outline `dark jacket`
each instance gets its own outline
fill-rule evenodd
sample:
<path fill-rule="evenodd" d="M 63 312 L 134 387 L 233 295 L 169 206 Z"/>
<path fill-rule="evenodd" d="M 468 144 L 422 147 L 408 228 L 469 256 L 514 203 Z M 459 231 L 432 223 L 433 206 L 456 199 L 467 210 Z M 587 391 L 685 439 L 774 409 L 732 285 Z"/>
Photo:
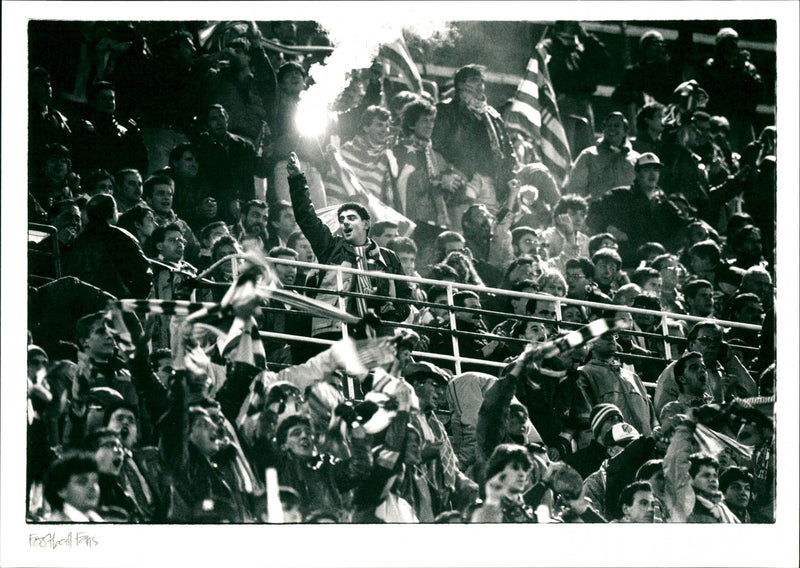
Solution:
<path fill-rule="evenodd" d="M 357 258 L 353 247 L 341 236 L 335 235 L 317 216 L 310 198 L 307 182 L 303 173 L 289 178 L 290 194 L 296 221 L 309 242 L 319 263 L 357 268 Z M 403 275 L 402 267 L 395 253 L 379 246 L 374 241 L 368 240 L 368 270 Z M 374 309 L 381 318 L 393 321 L 403 321 L 410 312 L 409 304 L 368 299 L 366 303 L 368 308 Z M 377 288 L 376 295 L 408 299 L 412 298 L 411 289 L 405 280 L 372 279 L 372 286 Z M 324 290 L 337 290 L 336 274 L 333 270 L 316 274 L 315 280 L 310 274 L 306 285 Z M 336 331 L 339 327 L 330 319 L 313 318 L 312 327 L 312 335 Z M 356 291 L 357 280 L 353 274 L 342 273 L 343 288 L 348 291 Z M 338 296 L 334 294 L 318 294 L 317 299 L 333 305 L 338 305 Z M 347 298 L 347 311 L 352 314 L 357 314 L 355 298 Z"/>
<path fill-rule="evenodd" d="M 594 34 L 584 31 L 580 38 L 584 49 L 578 49 L 576 45 L 563 43 L 557 39 L 549 38 L 543 40 L 541 45 L 544 51 L 550 56 L 547 65 L 555 93 L 576 97 L 591 97 L 602 78 L 609 61 L 609 54 L 604 44 Z"/>
<path fill-rule="evenodd" d="M 372 466 L 368 477 L 355 488 L 353 499 L 353 503 L 355 511 L 353 522 L 360 523 L 370 523 L 381 522 L 375 515 L 375 511 L 385 498 L 384 493 L 394 476 L 402 475 L 407 463 L 413 460 L 414 451 L 412 438 L 413 428 L 409 425 L 410 415 L 407 411 L 398 411 L 386 429 L 372 436 Z"/>
<path fill-rule="evenodd" d="M 100 473 L 98 478 L 100 490 L 100 495 L 99 506 L 100 510 L 108 509 L 115 510 L 121 510 L 125 512 L 127 517 L 126 521 L 136 523 L 143 522 L 145 519 L 143 514 L 136 502 L 131 496 L 126 493 L 120 482 L 120 478 L 108 474 Z"/>
<path fill-rule="evenodd" d="M 159 522 L 165 522 L 170 504 L 170 480 L 166 474 L 157 448 L 152 446 L 134 448 L 131 458 L 124 461 L 121 476 L 135 476 L 134 466 L 138 470 L 144 480 L 147 489 L 150 493 L 151 499 L 150 503 L 139 503 L 139 499 L 134 494 L 134 499 L 144 514 L 146 521 Z"/>
<path fill-rule="evenodd" d="M 709 58 L 699 70 L 698 81 L 707 92 L 710 99 L 705 110 L 712 115 L 722 115 L 728 117 L 731 123 L 733 149 L 738 150 L 752 139 L 752 125 L 755 121 L 757 105 L 765 95 L 764 82 L 757 69 L 751 62 L 740 56 L 735 57 L 738 61 L 734 64 L 729 64 L 715 53 L 716 57 Z M 747 127 L 749 136 L 743 136 L 740 125 Z"/>
<path fill-rule="evenodd" d="M 481 360 L 499 360 L 504 354 L 500 349 L 488 356 L 484 356 L 483 349 L 489 342 L 479 335 L 490 333 L 485 324 L 476 325 L 470 322 L 456 319 L 456 332 L 451 334 L 449 318 L 440 325 L 441 332 L 428 332 L 429 352 L 453 356 L 452 336 L 455 335 L 458 339 L 459 357 Z M 475 371 L 496 375 L 498 368 L 493 366 L 487 366 L 477 363 L 461 363 L 462 372 Z M 455 363 L 448 361 L 441 360 L 438 365 L 455 373 Z"/>
<path fill-rule="evenodd" d="M 527 369 L 523 374 L 516 390 L 517 399 L 527 408 L 531 421 L 544 442 L 547 446 L 559 449 L 562 456 L 570 455 L 569 441 L 577 435 L 582 426 L 589 423 L 590 408 L 583 394 L 577 385 L 577 373 L 556 369 L 564 367 L 558 359 L 547 360 L 542 369 Z"/>
<path fill-rule="evenodd" d="M 588 446 L 575 452 L 575 453 L 568 455 L 564 458 L 565 463 L 573 467 L 584 479 L 599 469 L 603 462 L 608 456 L 606 448 L 594 439 L 592 439 Z"/>
<path fill-rule="evenodd" d="M 69 254 L 65 259 L 64 275 L 72 275 L 109 293 L 120 299 L 127 298 L 145 299 L 149 293 L 153 275 L 150 265 L 135 237 L 123 229 L 103 223 L 89 223 L 83 232 L 75 239 Z"/>
<path fill-rule="evenodd" d="M 227 521 L 234 522 L 243 520 L 243 511 L 237 507 L 237 500 L 230 485 L 226 482 L 218 466 L 204 455 L 188 440 L 191 429 L 188 418 L 188 405 L 185 372 L 178 372 L 174 378 L 170 391 L 170 408 L 159 423 L 161 435 L 160 444 L 161 457 L 174 481 L 173 488 L 174 507 L 170 513 L 170 520 L 177 522 Z M 210 499 L 214 504 L 213 511 L 209 512 L 204 509 L 204 503 Z"/>
<path fill-rule="evenodd" d="M 677 246 L 675 240 L 682 228 L 692 220 L 683 214 L 664 194 L 657 195 L 649 200 L 643 189 L 635 182 L 631 186 L 614 188 L 590 203 L 586 221 L 586 225 L 596 232 L 605 232 L 608 225 L 613 225 L 627 234 L 628 240 L 620 243 L 620 251 L 625 266 L 635 264 L 635 256 L 637 248 L 644 243 L 653 241 L 662 243 L 668 250 L 676 250 Z"/>
<path fill-rule="evenodd" d="M 135 122 L 97 113 L 89 113 L 86 119 L 77 121 L 73 127 L 73 158 L 75 171 L 84 176 L 93 170 L 100 168 L 113 173 L 125 168 L 134 168 L 144 176 L 148 170 L 148 153 L 139 128 Z"/>
<path fill-rule="evenodd" d="M 486 393 L 479 411 L 476 433 L 478 452 L 477 470 L 482 474 L 494 449 L 499 445 L 505 443 L 523 443 L 525 440 L 517 439 L 508 431 L 508 418 L 511 401 L 515 395 L 518 378 L 509 374 L 493 384 Z"/>
<path fill-rule="evenodd" d="M 281 484 L 296 489 L 300 495 L 302 512 L 306 515 L 315 510 L 326 510 L 339 511 L 344 507 L 346 499 L 344 494 L 369 477 L 372 467 L 372 462 L 368 444 L 363 440 L 352 445 L 353 454 L 348 460 L 341 460 L 326 454 L 318 455 L 308 459 L 299 458 L 288 452 L 283 452 L 279 459 L 277 470 Z"/>
<path fill-rule="evenodd" d="M 199 137 L 197 145 L 199 168 L 199 181 L 208 184 L 210 196 L 215 198 L 224 217 L 227 213 L 227 204 L 236 199 L 249 200 L 256 198 L 253 176 L 266 177 L 268 170 L 266 162 L 256 156 L 255 145 L 239 136 L 227 132 L 224 145 L 214 140 L 209 133 L 202 133 Z"/>
<path fill-rule="evenodd" d="M 620 454 L 609 460 L 606 469 L 605 508 L 606 518 L 613 519 L 622 517 L 622 511 L 619 505 L 619 498 L 624 488 L 629 484 L 634 482 L 638 468 L 648 460 L 654 457 L 655 441 L 652 437 L 641 437 L 631 442 Z"/>
<path fill-rule="evenodd" d="M 59 143 L 69 148 L 71 144 L 72 133 L 66 117 L 59 111 L 51 107 L 46 107 L 40 111 L 30 104 L 28 114 L 28 143 L 29 175 L 41 168 L 44 163 L 44 147 L 51 143 Z"/>
<path fill-rule="evenodd" d="M 515 161 L 513 150 L 503 119 L 493 108 L 489 107 L 486 114 L 498 135 L 499 148 L 492 150 L 485 122 L 476 117 L 457 97 L 437 105 L 438 112 L 432 136 L 433 147 L 446 161 L 461 172 L 469 179 L 476 173 L 490 177 L 495 183 L 498 203 L 505 199 L 506 183 L 512 178 Z"/>

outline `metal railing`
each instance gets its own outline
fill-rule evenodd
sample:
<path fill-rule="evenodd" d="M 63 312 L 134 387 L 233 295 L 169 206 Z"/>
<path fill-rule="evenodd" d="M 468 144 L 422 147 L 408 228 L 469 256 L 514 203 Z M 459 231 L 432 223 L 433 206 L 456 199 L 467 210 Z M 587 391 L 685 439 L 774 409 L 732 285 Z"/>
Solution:
<path fill-rule="evenodd" d="M 622 330 L 618 333 L 654 339 L 659 338 L 663 341 L 665 359 L 651 358 L 667 362 L 672 359 L 673 344 L 686 340 L 669 334 L 671 321 L 683 321 L 691 324 L 701 321 L 711 321 L 722 327 L 759 331 L 762 326 L 712 318 L 707 318 L 639 308 L 559 297 L 538 293 L 515 292 L 510 290 L 380 272 L 362 270 L 344 266 L 319 264 L 280 258 L 269 258 L 272 263 L 291 265 L 301 268 L 336 272 L 337 290 L 324 289 L 325 293 L 338 295 L 338 305 L 344 311 L 348 297 L 363 297 L 371 299 L 411 304 L 420 307 L 435 307 L 449 312 L 449 324 L 448 328 L 427 326 L 403 322 L 383 322 L 388 326 L 412 329 L 423 333 L 428 332 L 448 333 L 451 339 L 452 355 L 419 351 L 411 352 L 416 357 L 436 359 L 453 363 L 457 374 L 461 373 L 462 364 L 477 364 L 488 367 L 504 368 L 505 362 L 464 357 L 460 354 L 458 338 L 474 336 L 489 340 L 526 343 L 527 340 L 485 333 L 477 334 L 457 329 L 456 312 L 466 312 L 552 324 L 554 320 L 531 316 L 454 306 L 453 297 L 456 292 L 469 290 L 481 294 L 550 301 L 555 304 L 556 317 L 555 321 L 560 328 L 578 328 L 581 324 L 562 321 L 561 314 L 564 306 L 573 305 L 625 314 L 642 314 L 655 316 L 660 319 L 660 334 L 629 330 Z M 361 294 L 345 290 L 343 274 L 366 275 L 371 278 L 386 279 L 426 285 L 440 286 L 446 290 L 446 305 L 393 297 Z M 299 336 L 262 330 L 260 334 L 264 337 L 319 344 L 331 344 L 335 341 L 319 338 Z M 320 289 L 286 285 L 285 289 L 299 292 L 320 291 Z M 348 336 L 348 325 L 343 322 L 339 325 L 344 338 Z M 648 359 L 648 357 L 626 354 L 626 359 Z M 753 351 L 756 347 L 736 346 L 743 351 Z"/>
<path fill-rule="evenodd" d="M 39 258 L 46 259 L 52 263 L 52 270 L 51 274 L 56 278 L 61 277 L 61 261 L 60 248 L 58 240 L 58 230 L 52 225 L 34 223 L 28 222 L 28 248 L 29 264 L 32 259 Z M 46 283 L 52 277 L 40 274 L 32 274 L 29 266 L 28 275 L 29 281 Z M 38 248 L 37 245 L 50 238 L 50 250 Z"/>

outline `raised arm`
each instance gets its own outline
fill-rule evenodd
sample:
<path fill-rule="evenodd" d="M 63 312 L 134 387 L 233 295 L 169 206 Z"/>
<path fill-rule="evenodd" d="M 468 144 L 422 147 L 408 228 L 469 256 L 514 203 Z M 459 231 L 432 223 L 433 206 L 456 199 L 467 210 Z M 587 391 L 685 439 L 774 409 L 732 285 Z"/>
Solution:
<path fill-rule="evenodd" d="M 295 153 L 291 153 L 287 163 L 287 170 L 290 192 L 290 196 L 296 221 L 320 262 L 325 262 L 328 257 L 328 252 L 334 243 L 334 237 L 331 231 L 319 218 L 316 213 L 311 199 L 307 181 L 300 167 L 300 163 Z"/>

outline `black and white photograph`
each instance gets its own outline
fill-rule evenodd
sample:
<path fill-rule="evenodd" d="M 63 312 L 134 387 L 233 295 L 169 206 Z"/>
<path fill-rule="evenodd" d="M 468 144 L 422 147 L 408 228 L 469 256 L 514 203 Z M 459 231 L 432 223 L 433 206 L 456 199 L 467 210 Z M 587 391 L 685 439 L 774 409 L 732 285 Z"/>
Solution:
<path fill-rule="evenodd" d="M 2 129 L 2 458 L 0 564 L 10 566 L 136 566 L 174 561 L 196 565 L 355 566 L 797 566 L 798 560 L 798 81 L 798 3 L 780 2 L 207 2 L 4 2 Z M 20 382 L 25 352 L 27 387 Z"/>

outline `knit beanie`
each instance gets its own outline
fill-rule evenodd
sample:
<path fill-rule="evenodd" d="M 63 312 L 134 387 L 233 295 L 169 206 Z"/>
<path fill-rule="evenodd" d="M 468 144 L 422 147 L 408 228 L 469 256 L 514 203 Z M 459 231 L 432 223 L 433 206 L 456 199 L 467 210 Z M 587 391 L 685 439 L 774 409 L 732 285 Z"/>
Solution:
<path fill-rule="evenodd" d="M 619 416 L 620 419 L 624 419 L 620 410 L 616 405 L 609 403 L 601 403 L 594 406 L 592 409 L 590 417 L 590 425 L 595 439 L 599 439 L 600 431 L 601 427 L 605 420 L 615 415 Z"/>

